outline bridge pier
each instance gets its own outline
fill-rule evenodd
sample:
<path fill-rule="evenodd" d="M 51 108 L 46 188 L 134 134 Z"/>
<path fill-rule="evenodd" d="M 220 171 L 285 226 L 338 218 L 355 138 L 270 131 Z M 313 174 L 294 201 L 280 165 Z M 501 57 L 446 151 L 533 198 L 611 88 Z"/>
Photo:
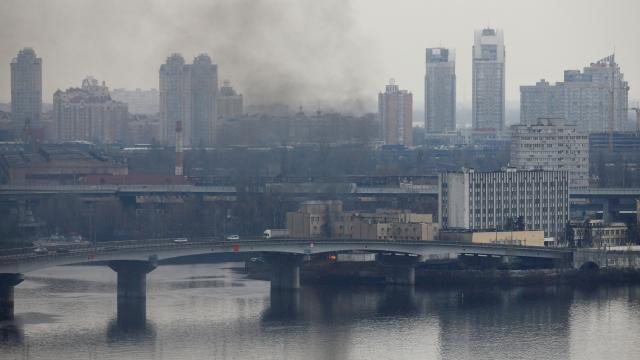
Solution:
<path fill-rule="evenodd" d="M 415 285 L 415 267 L 420 260 L 420 256 L 413 256 L 406 254 L 378 254 L 376 259 L 385 269 L 385 283 L 389 285 L 394 285 L 411 286 Z"/>
<path fill-rule="evenodd" d="M 155 262 L 135 260 L 115 260 L 109 262 L 109 267 L 117 273 L 117 322 L 124 325 L 131 326 L 131 324 L 138 323 L 144 324 L 146 320 L 146 274 L 157 268 Z"/>
<path fill-rule="evenodd" d="M 23 275 L 18 273 L 0 273 L 0 321 L 7 320 L 14 320 L 14 287 L 20 283 L 24 280 Z"/>
<path fill-rule="evenodd" d="M 296 290 L 300 288 L 300 266 L 303 260 L 303 256 L 295 254 L 275 253 L 265 253 L 263 257 L 270 267 L 270 275 L 271 289 L 272 291 L 289 290 Z"/>

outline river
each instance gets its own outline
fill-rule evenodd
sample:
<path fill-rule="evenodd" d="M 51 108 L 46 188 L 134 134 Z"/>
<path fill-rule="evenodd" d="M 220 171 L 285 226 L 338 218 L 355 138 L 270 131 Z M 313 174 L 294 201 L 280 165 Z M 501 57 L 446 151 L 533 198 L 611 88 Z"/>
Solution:
<path fill-rule="evenodd" d="M 242 273 L 234 270 L 240 263 L 172 265 L 161 266 L 148 275 L 147 322 L 143 326 L 132 328 L 116 321 L 115 273 L 105 266 L 63 266 L 29 273 L 26 280 L 15 289 L 16 321 L 0 323 L 0 359 L 334 359 L 640 359 L 640 286 L 576 288 L 558 286 L 539 288 L 429 290 L 386 287 L 346 287 L 304 286 L 298 293 L 270 296 L 268 282 L 246 279 Z"/>

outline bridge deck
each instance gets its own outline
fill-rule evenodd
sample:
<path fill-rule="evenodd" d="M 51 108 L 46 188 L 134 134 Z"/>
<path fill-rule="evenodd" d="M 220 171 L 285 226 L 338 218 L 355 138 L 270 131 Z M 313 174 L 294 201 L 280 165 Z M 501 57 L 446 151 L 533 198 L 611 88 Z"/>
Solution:
<path fill-rule="evenodd" d="M 113 242 L 102 243 L 98 246 L 67 248 L 62 252 L 53 252 L 42 254 L 27 251 L 20 253 L 0 253 L 0 273 L 22 273 L 48 267 L 73 263 L 116 260 L 135 260 L 164 259 L 191 255 L 213 253 L 245 253 L 274 252 L 306 255 L 345 251 L 361 251 L 407 253 L 427 257 L 440 254 L 475 254 L 505 256 L 523 256 L 560 259 L 564 259 L 572 252 L 568 249 L 555 249 L 539 247 L 532 247 L 424 241 L 391 241 L 346 239 L 342 240 L 280 239 L 243 240 L 234 242 L 224 241 L 195 241 L 183 243 L 176 243 L 169 240 Z"/>
<path fill-rule="evenodd" d="M 235 193 L 237 189 L 233 186 L 207 186 L 185 185 L 0 185 L 0 195 L 31 195 L 65 193 L 76 194 L 114 194 L 119 193 L 123 194 L 130 193 L 155 194 L 172 193 L 230 194 Z M 433 185 L 404 185 L 397 187 L 374 187 L 358 186 L 353 183 L 349 188 L 349 192 L 355 194 L 409 194 L 438 195 L 438 187 Z M 591 197 L 640 196 L 640 188 L 572 188 L 569 195 L 574 198 Z"/>

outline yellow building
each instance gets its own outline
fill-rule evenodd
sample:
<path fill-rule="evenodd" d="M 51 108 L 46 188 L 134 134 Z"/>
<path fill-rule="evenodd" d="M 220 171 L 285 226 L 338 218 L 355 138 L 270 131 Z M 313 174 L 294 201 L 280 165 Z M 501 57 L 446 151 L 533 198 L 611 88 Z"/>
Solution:
<path fill-rule="evenodd" d="M 291 237 L 308 238 L 337 238 L 360 239 L 393 240 L 434 240 L 439 230 L 439 224 L 433 222 L 433 216 L 429 214 L 419 214 L 404 210 L 392 210 L 388 209 L 378 210 L 373 213 L 367 213 L 354 211 L 346 212 L 342 211 L 342 203 L 338 201 L 314 201 L 302 203 L 298 212 L 287 212 L 287 226 Z"/>
<path fill-rule="evenodd" d="M 617 246 L 626 245 L 628 242 L 628 237 L 627 235 L 628 229 L 625 223 L 616 223 L 606 224 L 601 220 L 590 220 L 585 223 L 572 223 L 573 231 L 573 240 L 577 247 L 590 247 Z"/>
<path fill-rule="evenodd" d="M 331 224 L 338 220 L 342 213 L 342 201 L 307 201 L 302 203 L 298 211 L 294 212 L 287 212 L 287 227 L 290 237 L 297 238 L 327 238 L 331 237 Z"/>
<path fill-rule="evenodd" d="M 448 230 L 440 232 L 438 239 L 444 241 L 464 242 L 482 244 L 496 244 L 522 246 L 544 246 L 544 231 L 541 230 L 537 231 L 533 230 L 523 231 L 480 231 L 458 230 Z"/>

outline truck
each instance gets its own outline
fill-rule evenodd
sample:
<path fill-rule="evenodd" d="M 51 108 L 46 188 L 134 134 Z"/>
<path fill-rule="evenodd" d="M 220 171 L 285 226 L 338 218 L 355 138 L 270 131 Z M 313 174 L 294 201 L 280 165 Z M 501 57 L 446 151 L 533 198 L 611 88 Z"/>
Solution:
<path fill-rule="evenodd" d="M 284 238 L 288 237 L 288 229 L 266 229 L 263 233 L 263 235 L 265 239 L 276 238 Z"/>

